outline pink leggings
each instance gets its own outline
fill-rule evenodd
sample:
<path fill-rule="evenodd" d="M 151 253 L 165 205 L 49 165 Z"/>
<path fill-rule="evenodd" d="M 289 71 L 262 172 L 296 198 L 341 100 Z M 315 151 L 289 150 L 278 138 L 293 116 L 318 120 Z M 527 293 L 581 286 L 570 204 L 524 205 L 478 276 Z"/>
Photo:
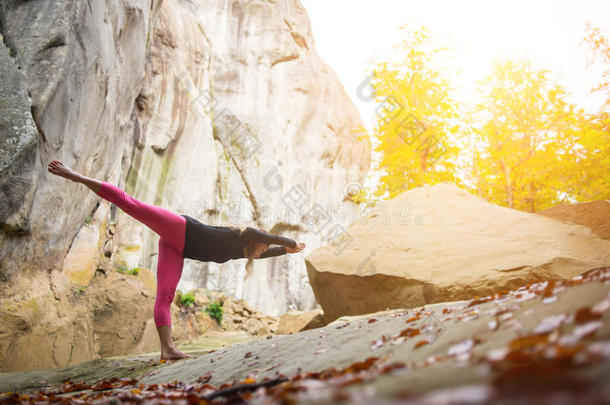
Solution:
<path fill-rule="evenodd" d="M 171 326 L 170 306 L 174 298 L 176 287 L 181 277 L 184 259 L 183 253 L 185 238 L 186 222 L 185 218 L 167 209 L 150 204 L 142 202 L 130 196 L 119 188 L 106 182 L 102 182 L 98 195 L 114 204 L 132 217 L 146 225 L 160 236 L 157 269 L 157 280 L 156 297 L 154 307 L 154 319 L 157 327 L 165 325 Z"/>

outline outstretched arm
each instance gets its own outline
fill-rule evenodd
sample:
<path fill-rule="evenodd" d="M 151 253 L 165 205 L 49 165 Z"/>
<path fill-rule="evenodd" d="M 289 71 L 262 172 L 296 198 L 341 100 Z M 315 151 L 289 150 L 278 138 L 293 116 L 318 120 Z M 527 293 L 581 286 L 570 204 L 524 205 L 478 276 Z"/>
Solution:
<path fill-rule="evenodd" d="M 270 248 L 263 252 L 259 258 L 264 258 L 276 256 L 283 255 L 287 253 L 296 253 L 302 251 L 305 247 L 305 243 L 298 243 L 296 248 L 292 248 L 284 246 L 274 247 Z"/>
<path fill-rule="evenodd" d="M 285 246 L 280 246 L 278 247 L 273 247 L 269 248 L 258 257 L 257 259 L 267 258 L 270 257 L 283 255 L 287 253 L 286 248 Z"/>
<path fill-rule="evenodd" d="M 256 242 L 268 244 L 270 245 L 273 244 L 281 245 L 293 248 L 293 249 L 297 248 L 297 242 L 293 239 L 278 235 L 276 235 L 261 231 L 254 228 L 248 227 L 241 233 L 240 237 L 245 243 L 252 242 Z"/>

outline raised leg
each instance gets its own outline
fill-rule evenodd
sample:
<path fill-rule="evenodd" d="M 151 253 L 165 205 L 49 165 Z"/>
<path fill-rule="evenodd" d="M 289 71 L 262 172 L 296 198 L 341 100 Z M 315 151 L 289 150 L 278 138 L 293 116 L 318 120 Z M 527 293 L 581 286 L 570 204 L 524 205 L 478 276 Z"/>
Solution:
<path fill-rule="evenodd" d="M 181 252 L 161 238 L 159 241 L 159 249 L 157 269 L 157 288 L 154 309 L 154 317 L 160 339 L 161 347 L 161 359 L 174 359 L 190 357 L 176 349 L 171 337 L 171 319 L 170 306 L 174 299 L 176 287 L 181 277 L 184 259 Z"/>
<path fill-rule="evenodd" d="M 88 187 L 98 195 L 114 204 L 132 217 L 146 225 L 155 232 L 168 243 L 174 246 L 182 253 L 184 245 L 186 222 L 185 218 L 168 209 L 140 201 L 129 195 L 119 188 L 109 183 L 84 176 L 70 168 L 60 161 L 56 160 L 49 163 L 48 168 L 49 172 L 66 178 L 72 181 L 82 183 Z"/>
<path fill-rule="evenodd" d="M 168 209 L 140 201 L 129 195 L 119 188 L 107 182 L 103 182 L 97 194 L 103 198 L 113 203 L 129 215 L 146 225 L 160 236 L 166 243 L 175 247 L 182 254 L 184 246 L 185 236 L 186 222 L 185 218 Z"/>

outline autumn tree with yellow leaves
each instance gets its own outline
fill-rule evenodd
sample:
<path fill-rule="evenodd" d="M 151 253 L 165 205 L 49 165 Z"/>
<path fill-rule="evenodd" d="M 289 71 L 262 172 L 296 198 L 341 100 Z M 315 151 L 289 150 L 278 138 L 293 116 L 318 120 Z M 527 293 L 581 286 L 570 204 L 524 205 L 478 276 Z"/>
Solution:
<path fill-rule="evenodd" d="M 471 119 L 475 142 L 483 147 L 474 154 L 471 171 L 477 193 L 494 203 L 526 211 L 535 212 L 563 201 L 567 198 L 566 191 L 574 173 L 566 172 L 566 168 L 574 166 L 570 161 L 578 132 L 585 130 L 588 124 L 583 118 L 583 111 L 566 101 L 567 92 L 552 80 L 549 70 L 535 69 L 529 61 L 496 61 L 491 73 L 481 84 L 482 99 Z"/>
<path fill-rule="evenodd" d="M 376 123 L 373 136 L 379 141 L 375 149 L 381 156 L 377 169 L 381 171 L 380 182 L 372 195 L 391 198 L 411 188 L 443 181 L 451 182 L 496 204 L 530 212 L 536 212 L 561 203 L 610 199 L 610 101 L 606 103 L 598 114 L 586 114 L 583 109 L 569 102 L 569 95 L 548 70 L 536 68 L 528 60 L 497 60 L 490 74 L 480 82 L 479 102 L 473 110 L 458 117 L 457 111 L 464 110 L 452 98 L 447 68 L 434 62 L 449 50 L 434 45 L 427 30 L 422 28 L 406 32 L 406 37 L 399 47 L 404 57 L 397 63 L 376 63 L 371 83 L 378 103 Z M 598 29 L 590 27 L 585 40 L 596 57 L 608 67 L 602 83 L 593 90 L 606 92 L 610 100 L 610 43 Z M 474 145 L 472 153 L 456 145 Z"/>
<path fill-rule="evenodd" d="M 454 122 L 457 117 L 455 105 L 450 96 L 449 84 L 444 72 L 433 64 L 434 58 L 444 53 L 447 49 L 433 45 L 428 32 L 424 27 L 413 31 L 405 30 L 407 38 L 398 46 L 405 57 L 400 61 L 392 64 L 385 62 L 376 64 L 373 71 L 371 83 L 378 106 L 376 110 L 377 116 L 373 135 L 380 143 L 374 148 L 381 156 L 377 169 L 383 173 L 377 188 L 372 195 L 391 198 L 413 187 L 445 181 L 460 183 L 460 179 L 455 176 L 456 168 L 454 159 L 459 151 L 451 142 L 450 135 L 458 132 Z"/>

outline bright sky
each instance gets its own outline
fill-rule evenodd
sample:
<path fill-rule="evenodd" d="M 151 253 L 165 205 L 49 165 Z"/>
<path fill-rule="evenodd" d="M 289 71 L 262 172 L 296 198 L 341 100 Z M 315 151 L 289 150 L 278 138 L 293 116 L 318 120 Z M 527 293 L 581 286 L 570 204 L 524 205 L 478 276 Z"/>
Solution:
<path fill-rule="evenodd" d="M 457 87 L 457 98 L 465 101 L 472 98 L 476 83 L 487 74 L 495 57 L 526 57 L 538 67 L 551 70 L 571 94 L 571 101 L 593 113 L 604 102 L 603 94 L 591 95 L 589 90 L 601 80 L 601 66 L 587 67 L 588 50 L 582 43 L 587 21 L 600 28 L 607 37 L 610 33 L 610 0 L 513 0 L 509 1 L 481 0 L 418 0 L 301 0 L 310 18 L 317 52 L 336 73 L 359 110 L 366 127 L 372 130 L 375 116 L 375 101 L 361 101 L 356 90 L 367 76 L 370 62 L 389 59 L 397 56 L 393 47 L 401 41 L 400 25 L 425 26 L 435 40 L 454 49 L 456 67 L 462 72 L 459 80 L 453 84 Z"/>
<path fill-rule="evenodd" d="M 464 73 L 458 85 L 460 98 L 467 98 L 473 93 L 475 82 L 486 75 L 494 58 L 523 56 L 527 57 L 540 67 L 550 69 L 558 75 L 561 83 L 573 94 L 573 101 L 590 111 L 595 111 L 603 101 L 603 95 L 591 96 L 588 90 L 599 81 L 601 73 L 599 67 L 587 68 L 587 51 L 582 42 L 587 20 L 601 28 L 606 35 L 610 34 L 610 1 L 604 0 L 517 0 L 505 1 L 483 0 L 424 0 L 301 0 L 309 15 L 317 52 L 335 71 L 344 85 L 347 92 L 357 105 L 368 128 L 369 115 L 374 112 L 373 102 L 361 102 L 355 91 L 367 75 L 367 62 L 395 57 L 393 46 L 400 42 L 401 34 L 397 27 L 406 24 L 427 27 L 433 37 L 455 49 L 457 67 Z"/>

